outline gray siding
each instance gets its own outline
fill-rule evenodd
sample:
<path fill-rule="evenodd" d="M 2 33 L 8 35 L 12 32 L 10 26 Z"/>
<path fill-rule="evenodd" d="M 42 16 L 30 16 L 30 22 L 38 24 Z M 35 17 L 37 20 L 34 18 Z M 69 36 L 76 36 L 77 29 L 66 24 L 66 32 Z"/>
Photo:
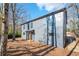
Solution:
<path fill-rule="evenodd" d="M 64 41 L 64 37 L 65 31 L 64 33 L 65 27 L 63 27 L 67 25 L 64 25 L 65 20 L 66 20 L 64 16 L 65 16 L 64 12 L 59 12 L 61 13 L 58 13 L 54 15 L 50 16 L 47 18 L 43 18 L 39 20 L 37 20 L 33 22 L 32 21 L 33 25 L 33 28 L 32 28 L 31 27 L 31 23 L 30 26 L 29 25 L 30 29 L 28 30 L 32 30 L 33 29 L 35 32 L 35 35 L 32 36 L 32 39 L 35 41 L 39 41 L 40 43 L 47 44 L 47 41 L 49 45 L 50 45 L 54 44 L 52 45 L 62 48 L 64 47 L 65 39 Z M 28 29 L 27 28 L 27 24 L 24 24 L 23 26 L 22 24 L 22 38 L 25 39 L 26 39 L 26 32 Z M 48 30 L 47 27 L 47 19 L 48 21 Z M 25 32 L 25 35 L 23 35 L 23 32 Z M 23 27 L 25 25 L 25 30 Z M 54 33 L 52 35 L 49 33 Z M 48 32 L 48 37 L 47 34 L 47 30 Z"/>
<path fill-rule="evenodd" d="M 55 14 L 56 26 L 56 37 L 57 43 L 57 47 L 61 47 L 60 48 L 64 47 L 64 43 L 63 45 L 64 40 L 63 37 L 64 39 L 63 34 L 64 36 L 63 30 L 64 32 L 63 28 L 64 16 L 63 18 L 64 13 L 62 12 Z"/>
<path fill-rule="evenodd" d="M 47 27 L 46 18 L 44 18 L 39 20 L 38 20 L 33 23 L 34 25 L 35 35 L 35 39 L 36 41 L 40 41 L 42 43 L 46 44 L 47 42 Z"/>

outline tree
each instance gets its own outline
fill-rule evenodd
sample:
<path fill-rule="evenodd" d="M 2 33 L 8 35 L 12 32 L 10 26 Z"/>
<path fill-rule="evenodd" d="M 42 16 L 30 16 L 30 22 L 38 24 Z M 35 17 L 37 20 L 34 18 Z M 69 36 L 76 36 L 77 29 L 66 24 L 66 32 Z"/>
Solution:
<path fill-rule="evenodd" d="M 15 27 L 16 15 L 16 3 L 12 3 L 11 5 L 12 9 L 11 7 L 12 11 L 13 21 L 13 40 L 15 40 Z"/>
<path fill-rule="evenodd" d="M 12 20 L 11 21 L 12 21 L 12 28 L 14 29 L 12 31 L 13 31 L 13 42 L 15 40 L 15 34 L 16 32 L 21 32 L 21 31 L 19 31 L 20 29 L 19 30 L 18 29 L 16 30 L 16 28 L 19 28 L 18 26 L 19 26 L 20 23 L 19 22 L 21 22 L 26 19 L 27 16 L 25 16 L 27 14 L 23 8 L 23 6 L 18 7 L 18 4 L 15 3 L 11 3 L 9 9 L 10 9 L 10 17 L 12 17 Z M 25 13 L 26 13 L 26 14 Z M 22 20 L 22 21 L 21 21 Z"/>
<path fill-rule="evenodd" d="M 2 23 L 2 4 L 0 4 L 0 41 L 1 39 L 2 30 L 1 32 Z"/>
<path fill-rule="evenodd" d="M 75 3 L 71 3 L 71 5 L 70 3 L 68 7 L 69 9 L 73 8 L 75 9 L 72 9 L 68 15 L 69 15 L 71 16 L 69 17 L 74 18 L 69 22 L 73 24 L 70 26 L 70 30 L 71 30 L 75 33 L 73 34 L 77 34 L 75 35 L 79 37 L 79 4 Z M 71 13 L 72 15 L 70 15 Z M 72 11 L 73 12 L 71 12 L 71 11 Z"/>
<path fill-rule="evenodd" d="M 79 9 L 77 4 L 76 3 L 74 4 L 75 8 L 77 17 L 78 21 L 77 19 L 77 26 L 79 31 Z"/>
<path fill-rule="evenodd" d="M 1 33 L 2 22 L 2 16 L 1 18 L 2 11 L 2 4 L 0 4 L 0 53 L 1 51 L 1 39 L 2 31 Z M 0 54 L 1 56 L 1 52 Z"/>
<path fill-rule="evenodd" d="M 3 10 L 4 14 L 4 32 L 2 42 L 1 50 L 1 54 L 2 56 L 6 56 L 7 54 L 7 45 L 8 33 L 8 11 L 9 5 L 10 4 L 6 3 L 4 5 L 4 12 Z"/>
<path fill-rule="evenodd" d="M 74 34 L 77 28 L 78 28 L 78 24 L 77 24 L 79 20 L 77 20 L 78 18 L 78 8 L 76 3 L 70 3 L 72 4 L 68 4 L 67 10 L 68 15 L 67 13 L 68 17 L 73 19 L 68 19 L 70 20 L 70 24 L 72 24 L 70 30 L 74 32 Z M 71 9 L 70 12 L 68 9 Z M 73 13 L 72 11 L 73 9 Z M 69 12 L 70 13 L 68 13 L 68 12 Z"/>

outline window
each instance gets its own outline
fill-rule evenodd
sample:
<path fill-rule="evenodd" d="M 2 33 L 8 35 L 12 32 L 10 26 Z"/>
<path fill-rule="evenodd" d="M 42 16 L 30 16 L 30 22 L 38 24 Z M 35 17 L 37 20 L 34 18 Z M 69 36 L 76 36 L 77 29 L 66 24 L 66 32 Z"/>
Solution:
<path fill-rule="evenodd" d="M 25 25 L 24 24 L 23 29 L 25 29 Z"/>
<path fill-rule="evenodd" d="M 29 22 L 28 24 L 28 31 L 29 29 Z"/>
<path fill-rule="evenodd" d="M 28 29 L 34 28 L 33 27 L 33 23 L 31 22 L 32 23 L 28 23 Z"/>
<path fill-rule="evenodd" d="M 23 35 L 25 35 L 25 32 L 23 32 Z"/>
<path fill-rule="evenodd" d="M 31 21 L 31 28 L 33 28 L 33 23 Z"/>

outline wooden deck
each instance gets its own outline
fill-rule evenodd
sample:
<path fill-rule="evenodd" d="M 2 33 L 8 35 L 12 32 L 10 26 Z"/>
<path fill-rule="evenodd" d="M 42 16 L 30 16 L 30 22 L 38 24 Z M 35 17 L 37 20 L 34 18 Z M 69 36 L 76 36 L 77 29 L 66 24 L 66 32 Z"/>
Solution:
<path fill-rule="evenodd" d="M 65 48 L 57 48 L 52 46 L 44 45 L 38 42 L 27 40 L 28 41 L 24 40 L 18 39 L 17 40 L 13 42 L 9 40 L 7 46 L 7 55 L 12 56 L 67 56 L 74 55 L 79 56 L 79 51 L 77 51 L 79 47 L 79 42 L 77 41 L 75 41 L 70 44 Z M 76 50 L 76 51 L 75 52 L 75 50 Z"/>

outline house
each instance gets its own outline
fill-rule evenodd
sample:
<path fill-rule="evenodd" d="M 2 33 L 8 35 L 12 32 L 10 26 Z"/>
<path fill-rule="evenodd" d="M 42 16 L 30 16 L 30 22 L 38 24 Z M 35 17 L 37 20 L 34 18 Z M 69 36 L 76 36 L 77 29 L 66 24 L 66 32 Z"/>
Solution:
<path fill-rule="evenodd" d="M 62 48 L 65 46 L 65 42 L 66 28 L 66 22 L 67 18 L 66 15 L 67 17 L 66 9 L 64 8 L 59 10 L 58 10 L 45 15 L 32 20 L 24 23 L 22 25 L 21 23 L 22 29 L 22 38 L 26 40 L 32 39 L 31 40 L 42 42 L 40 43 L 45 44 L 57 47 Z"/>

